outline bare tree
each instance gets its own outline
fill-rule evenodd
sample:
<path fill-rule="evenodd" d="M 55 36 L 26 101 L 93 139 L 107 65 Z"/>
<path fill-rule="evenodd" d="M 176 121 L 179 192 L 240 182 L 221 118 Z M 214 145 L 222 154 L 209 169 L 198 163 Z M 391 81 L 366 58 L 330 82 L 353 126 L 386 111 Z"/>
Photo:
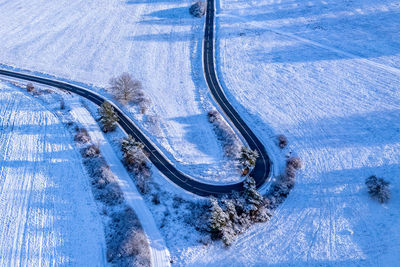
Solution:
<path fill-rule="evenodd" d="M 119 76 L 110 80 L 110 90 L 114 97 L 119 101 L 124 104 L 131 102 L 139 106 L 141 114 L 147 113 L 146 112 L 149 107 L 151 103 L 150 99 L 146 96 L 143 90 L 143 87 L 141 82 L 132 78 L 132 76 L 128 73 L 124 73 Z"/>
<path fill-rule="evenodd" d="M 127 103 L 131 101 L 135 101 L 136 103 L 136 99 L 140 96 L 137 96 L 143 94 L 141 81 L 136 80 L 135 81 L 129 73 L 124 73 L 119 76 L 110 80 L 110 89 L 115 98 L 123 103 Z"/>

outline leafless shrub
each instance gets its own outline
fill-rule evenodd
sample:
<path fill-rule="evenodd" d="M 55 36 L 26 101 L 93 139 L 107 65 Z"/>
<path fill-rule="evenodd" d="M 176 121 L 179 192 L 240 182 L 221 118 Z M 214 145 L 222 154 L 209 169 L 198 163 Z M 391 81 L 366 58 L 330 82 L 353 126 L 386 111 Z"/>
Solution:
<path fill-rule="evenodd" d="M 287 138 L 285 138 L 287 137 L 283 135 L 279 135 L 278 138 L 278 144 L 281 149 L 285 148 L 287 146 L 288 142 Z"/>
<path fill-rule="evenodd" d="M 228 125 L 220 114 L 216 110 L 212 110 L 208 112 L 208 116 L 209 122 L 213 124 L 213 127 L 219 141 L 221 141 L 224 149 L 225 155 L 230 158 L 237 158 L 239 154 L 241 147 L 240 142 L 237 137 L 233 131 Z"/>
<path fill-rule="evenodd" d="M 293 166 L 289 164 L 288 163 L 285 169 L 285 173 L 286 177 L 295 177 L 296 173 L 296 168 Z"/>
<path fill-rule="evenodd" d="M 178 208 L 184 203 L 184 202 L 183 198 L 182 198 L 178 196 L 174 196 L 173 199 L 173 205 L 172 203 L 173 208 L 177 209 Z"/>
<path fill-rule="evenodd" d="M 35 88 L 32 83 L 28 83 L 26 87 L 26 90 L 29 92 L 33 92 Z"/>
<path fill-rule="evenodd" d="M 122 191 L 119 187 L 116 178 L 105 161 L 101 155 L 99 157 L 91 158 L 85 158 L 84 163 L 91 179 L 94 190 L 93 191 L 95 198 L 99 200 L 108 206 L 112 206 L 123 203 L 123 195 Z"/>
<path fill-rule="evenodd" d="M 196 17 L 200 17 L 199 18 L 205 15 L 206 7 L 206 3 L 202 1 L 198 1 L 191 6 L 189 10 L 190 14 Z"/>
<path fill-rule="evenodd" d="M 159 135 L 161 132 L 161 128 L 160 117 L 157 115 L 152 115 L 148 114 L 146 117 L 146 123 L 149 128 L 149 131 L 154 135 Z"/>
<path fill-rule="evenodd" d="M 151 104 L 151 100 L 144 96 L 137 101 L 139 101 L 138 103 L 140 110 L 141 114 L 145 114 L 150 106 Z"/>
<path fill-rule="evenodd" d="M 302 167 L 301 159 L 297 157 L 292 157 L 287 160 L 286 165 L 285 173 L 276 179 L 277 180 L 271 188 L 270 192 L 266 195 L 266 206 L 270 209 L 275 209 L 278 205 L 282 203 L 289 194 L 291 189 L 294 187 L 295 183 L 296 174 L 297 170 Z"/>
<path fill-rule="evenodd" d="M 290 191 L 294 184 L 292 177 L 289 177 L 285 175 L 283 175 L 279 177 L 277 181 L 272 187 L 272 195 L 278 203 L 279 204 L 287 197 L 290 192 Z"/>
<path fill-rule="evenodd" d="M 97 180 L 96 181 L 96 186 L 100 189 L 97 195 L 98 199 L 99 199 L 104 203 L 111 206 L 115 205 L 120 204 L 123 202 L 123 193 L 118 184 L 114 175 L 111 171 L 108 166 L 102 166 L 100 169 L 100 175 L 99 175 Z"/>
<path fill-rule="evenodd" d="M 99 184 L 99 180 L 103 179 L 102 176 L 102 167 L 107 166 L 107 165 L 103 157 L 97 157 L 95 158 L 84 158 L 84 164 L 89 175 L 92 179 L 92 185 L 95 185 L 97 189 L 98 188 L 102 188 L 103 184 L 105 187 L 105 183 L 104 185 L 102 180 L 102 182 L 100 182 L 101 186 L 97 184 Z"/>
<path fill-rule="evenodd" d="M 81 128 L 77 127 L 76 130 L 77 131 L 74 137 L 74 140 L 78 142 L 84 144 L 84 143 L 88 143 L 92 140 L 91 139 L 86 129 L 85 128 Z"/>
<path fill-rule="evenodd" d="M 149 171 L 149 174 L 136 173 L 135 176 L 135 178 L 136 184 L 139 190 L 142 194 L 147 194 L 149 191 L 149 186 L 148 181 L 151 175 Z"/>
<path fill-rule="evenodd" d="M 63 110 L 65 109 L 65 101 L 62 99 L 60 99 L 60 109 Z"/>
<path fill-rule="evenodd" d="M 381 203 L 385 203 L 389 201 L 391 196 L 391 193 L 389 188 L 390 184 L 390 183 L 386 181 L 382 178 L 378 178 L 374 175 L 369 177 L 368 177 L 365 182 L 366 185 L 368 189 L 368 192 L 372 198 L 377 200 Z"/>
<path fill-rule="evenodd" d="M 186 223 L 194 227 L 197 231 L 205 233 L 209 230 L 208 227 L 209 214 L 208 212 L 209 208 L 209 204 L 208 201 L 202 201 L 198 202 L 188 202 L 187 205 L 187 210 L 191 211 L 184 217 L 185 224 Z M 194 221 L 193 218 L 197 218 Z"/>
<path fill-rule="evenodd" d="M 292 157 L 287 160 L 287 166 L 290 166 L 297 170 L 302 168 L 302 163 L 300 158 L 298 157 Z"/>
<path fill-rule="evenodd" d="M 150 266 L 150 252 L 147 238 L 134 211 L 129 207 L 125 207 L 125 209 L 121 211 L 113 213 L 111 216 L 112 219 L 108 226 L 106 239 L 107 243 L 107 260 L 119 266 Z"/>
<path fill-rule="evenodd" d="M 81 150 L 82 156 L 86 158 L 90 158 L 99 157 L 100 155 L 100 150 L 98 146 L 93 144 L 91 144 Z"/>
<path fill-rule="evenodd" d="M 118 266 L 150 266 L 151 262 L 150 257 L 150 251 L 147 238 L 139 221 L 134 211 L 124 203 L 124 195 L 118 184 L 118 181 L 110 169 L 97 146 L 90 144 L 90 140 L 86 130 L 77 127 L 75 138 L 76 142 L 89 142 L 87 146 L 82 149 L 82 154 L 84 155 L 83 162 L 88 173 L 91 179 L 92 191 L 95 198 L 104 204 L 102 214 L 109 217 L 105 230 L 107 250 L 107 260 Z"/>

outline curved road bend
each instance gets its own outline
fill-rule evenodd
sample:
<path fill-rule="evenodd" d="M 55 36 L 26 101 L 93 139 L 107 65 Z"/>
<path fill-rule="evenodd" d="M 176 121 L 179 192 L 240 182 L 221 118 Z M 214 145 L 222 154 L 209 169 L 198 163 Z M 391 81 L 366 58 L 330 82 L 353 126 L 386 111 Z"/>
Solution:
<path fill-rule="evenodd" d="M 119 119 L 119 124 L 127 134 L 131 135 L 136 139 L 143 143 L 145 151 L 149 154 L 150 161 L 168 178 L 177 185 L 188 191 L 201 196 L 218 195 L 229 193 L 233 190 L 239 191 L 242 187 L 242 183 L 223 185 L 214 185 L 200 182 L 176 169 L 172 164 L 141 131 L 128 116 L 123 113 L 115 104 L 90 90 L 64 82 L 54 80 L 16 72 L 0 69 L 0 75 L 7 76 L 38 83 L 66 90 L 79 95 L 89 100 L 98 105 L 100 105 L 105 101 L 109 101 L 114 107 Z"/>
<path fill-rule="evenodd" d="M 207 9 L 205 21 L 205 31 L 203 43 L 203 64 L 206 81 L 212 95 L 225 114 L 230 120 L 236 128 L 245 139 L 251 149 L 257 151 L 259 155 L 255 167 L 250 174 L 255 179 L 257 187 L 262 186 L 269 177 L 270 169 L 270 160 L 264 146 L 239 115 L 227 99 L 218 80 L 216 73 L 214 59 L 214 27 L 215 5 L 215 0 L 207 0 Z"/>
<path fill-rule="evenodd" d="M 205 35 L 203 47 L 203 53 L 204 71 L 207 83 L 212 94 L 216 101 L 233 124 L 243 136 L 252 150 L 257 150 L 260 156 L 257 160 L 256 165 L 250 174 L 255 180 L 258 188 L 267 180 L 270 170 L 270 162 L 265 149 L 262 144 L 230 104 L 223 92 L 217 78 L 214 65 L 214 42 L 213 38 L 214 16 L 215 4 L 214 0 L 208 0 L 205 28 Z M 150 161 L 168 178 L 178 186 L 192 193 L 202 196 L 207 196 L 212 195 L 216 196 L 228 193 L 234 190 L 240 192 L 243 188 L 243 182 L 225 185 L 216 185 L 200 182 L 178 170 L 156 147 L 142 132 L 127 115 L 126 115 L 113 103 L 109 101 L 114 107 L 119 119 L 119 124 L 127 134 L 131 135 L 136 139 L 143 143 L 145 151 L 149 154 Z M 100 105 L 107 100 L 98 94 L 90 90 L 64 82 L 35 76 L 7 70 L 0 70 L 0 75 L 7 76 L 43 84 L 66 90 L 77 94 L 89 100 L 98 105 Z"/>

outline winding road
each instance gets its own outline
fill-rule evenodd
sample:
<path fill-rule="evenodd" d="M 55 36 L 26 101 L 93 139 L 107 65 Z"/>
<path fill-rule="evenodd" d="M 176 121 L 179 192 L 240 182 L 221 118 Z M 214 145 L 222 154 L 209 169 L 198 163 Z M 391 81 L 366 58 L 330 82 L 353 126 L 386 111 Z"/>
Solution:
<path fill-rule="evenodd" d="M 17 78 L 63 89 L 77 94 L 100 106 L 105 101 L 109 101 L 114 107 L 119 119 L 119 124 L 123 130 L 144 144 L 144 149 L 148 153 L 150 161 L 169 179 L 178 186 L 192 193 L 202 196 L 208 196 L 212 195 L 216 196 L 229 193 L 234 190 L 240 192 L 243 188 L 243 182 L 233 184 L 221 185 L 217 185 L 200 182 L 178 170 L 154 144 L 144 134 L 127 115 L 122 112 L 115 104 L 96 93 L 88 89 L 64 82 L 53 79 L 45 78 L 9 70 L 0 70 L 0 75 Z M 237 129 L 247 142 L 250 148 L 257 151 L 260 156 L 257 160 L 255 168 L 251 171 L 250 175 L 255 179 L 257 187 L 262 186 L 269 177 L 270 169 L 270 161 L 264 146 L 239 115 L 228 101 L 221 87 L 216 74 L 214 62 L 214 26 L 215 4 L 215 0 L 208 0 L 205 22 L 205 33 L 203 42 L 203 58 L 204 72 L 207 83 L 213 97 L 232 124 Z"/>
<path fill-rule="evenodd" d="M 214 60 L 215 57 L 214 50 L 215 45 L 214 40 L 214 27 L 215 5 L 215 0 L 207 0 L 207 7 L 204 39 L 203 42 L 203 60 L 204 72 L 207 84 L 213 97 L 227 117 L 245 139 L 251 149 L 257 151 L 259 155 L 255 167 L 250 174 L 255 179 L 257 187 L 259 187 L 265 183 L 269 176 L 270 170 L 270 160 L 264 146 L 239 115 L 227 99 L 219 82 L 216 74 L 216 70 Z"/>

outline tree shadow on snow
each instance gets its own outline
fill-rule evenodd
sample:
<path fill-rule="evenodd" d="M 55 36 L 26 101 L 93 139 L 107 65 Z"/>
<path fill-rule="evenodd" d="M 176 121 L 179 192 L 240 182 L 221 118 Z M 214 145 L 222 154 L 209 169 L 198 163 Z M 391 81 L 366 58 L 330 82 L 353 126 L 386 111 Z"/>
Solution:
<path fill-rule="evenodd" d="M 299 142 L 305 144 L 309 143 L 308 140 L 315 140 L 312 147 L 345 147 L 385 145 L 389 145 L 398 143 L 400 139 L 400 109 L 377 111 L 341 117 L 335 117 L 325 118 L 315 121 L 309 121 L 301 122 L 303 131 L 302 136 L 293 137 Z"/>
<path fill-rule="evenodd" d="M 173 121 L 177 122 L 183 126 L 185 130 L 185 134 L 184 137 L 186 141 L 195 145 L 198 150 L 202 153 L 218 161 L 219 159 L 215 153 L 216 148 L 211 149 L 204 144 L 201 140 L 204 139 L 203 134 L 199 129 L 198 125 L 208 125 L 206 114 L 199 114 L 197 115 L 178 117 L 172 118 Z M 212 127 L 211 125 L 210 123 L 210 127 Z"/>
<path fill-rule="evenodd" d="M 339 9 L 335 12 L 327 11 L 327 16 L 320 16 L 321 9 L 317 6 L 306 6 L 301 9 L 291 7 L 282 10 L 276 9 L 263 14 L 253 14 L 247 15 L 242 9 L 238 12 L 243 20 L 233 18 L 229 18 L 230 24 L 225 18 L 222 26 L 217 23 L 217 36 L 224 39 L 237 37 L 238 29 L 233 26 L 246 21 L 263 23 L 275 20 L 299 18 L 299 21 L 263 27 L 255 27 L 249 24 L 247 28 L 240 29 L 242 35 L 252 35 L 273 34 L 274 29 L 281 32 L 293 33 L 303 38 L 318 42 L 334 49 L 340 49 L 353 55 L 345 55 L 296 40 L 290 37 L 284 37 L 285 40 L 296 41 L 291 45 L 281 45 L 274 43 L 272 48 L 260 50 L 250 50 L 248 54 L 260 62 L 271 63 L 302 62 L 309 62 L 349 58 L 374 58 L 400 54 L 400 41 L 395 35 L 400 24 L 400 12 L 376 10 L 369 12 L 367 7 L 362 7 L 366 12 L 356 12 L 352 9 L 346 10 Z"/>

